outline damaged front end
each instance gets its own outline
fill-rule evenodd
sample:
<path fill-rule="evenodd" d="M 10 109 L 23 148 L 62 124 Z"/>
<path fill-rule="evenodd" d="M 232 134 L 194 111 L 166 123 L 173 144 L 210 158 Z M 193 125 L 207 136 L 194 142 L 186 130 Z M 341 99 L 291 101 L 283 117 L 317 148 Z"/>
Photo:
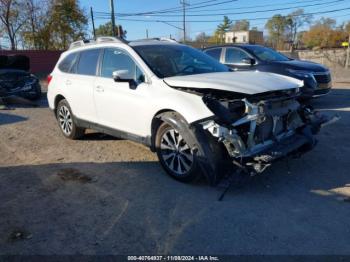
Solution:
<path fill-rule="evenodd" d="M 253 95 L 248 95 L 243 98 L 240 93 L 236 99 L 231 93 L 229 96 L 220 96 L 209 93 L 203 95 L 203 101 L 214 114 L 213 118 L 197 122 L 203 129 L 208 131 L 218 142 L 223 143 L 233 163 L 246 172 L 253 175 L 263 172 L 275 160 L 291 155 L 299 155 L 310 150 L 316 145 L 317 141 L 314 136 L 318 133 L 322 125 L 336 121 L 338 117 L 329 118 L 315 111 L 310 107 L 302 106 L 297 100 L 299 93 L 299 88 L 294 89 L 270 92 Z"/>

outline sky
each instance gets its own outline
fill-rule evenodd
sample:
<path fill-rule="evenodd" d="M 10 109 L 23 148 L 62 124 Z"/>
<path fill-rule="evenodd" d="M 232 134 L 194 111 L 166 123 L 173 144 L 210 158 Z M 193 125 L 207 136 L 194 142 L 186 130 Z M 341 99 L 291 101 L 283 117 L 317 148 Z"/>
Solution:
<path fill-rule="evenodd" d="M 346 21 L 350 21 L 350 0 L 252 0 L 186 0 L 187 16 L 187 20 L 186 27 L 190 37 L 193 38 L 200 32 L 204 32 L 208 35 L 212 34 L 216 27 L 223 18 L 223 14 L 229 14 L 227 15 L 231 20 L 248 19 L 252 19 L 250 22 L 251 26 L 257 26 L 259 30 L 263 30 L 267 19 L 259 19 L 270 17 L 277 13 L 285 15 L 295 10 L 299 7 L 304 9 L 306 13 L 319 13 L 314 15 L 314 20 L 323 16 L 328 17 L 335 18 L 339 24 Z M 182 13 L 180 0 L 114 0 L 115 12 L 124 14 L 137 13 L 140 15 L 134 16 L 128 16 L 116 15 L 117 23 L 122 25 L 127 32 L 127 40 L 146 38 L 146 30 L 148 30 L 149 37 L 167 37 L 171 36 L 177 38 L 181 37 L 181 32 L 177 27 L 182 28 Z M 107 13 L 110 12 L 110 0 L 80 0 L 80 4 L 89 12 L 92 6 L 96 19 L 96 25 L 110 21 Z M 140 13 L 163 10 L 172 8 L 173 10 L 161 13 L 145 14 L 141 15 Z M 319 12 L 335 11 L 330 13 L 321 13 Z M 129 21 L 131 20 L 146 20 L 144 21 Z M 204 22 L 192 22 L 196 20 Z M 153 21 L 165 21 L 163 22 L 151 22 Z M 90 20 L 89 27 L 92 28 Z M 107 14 L 97 13 L 103 12 Z"/>

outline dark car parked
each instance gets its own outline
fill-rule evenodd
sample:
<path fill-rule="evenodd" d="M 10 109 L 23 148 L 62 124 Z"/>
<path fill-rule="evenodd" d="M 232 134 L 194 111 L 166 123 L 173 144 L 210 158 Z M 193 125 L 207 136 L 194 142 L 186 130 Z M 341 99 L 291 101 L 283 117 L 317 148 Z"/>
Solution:
<path fill-rule="evenodd" d="M 304 86 L 302 89 L 302 96 L 305 98 L 315 97 L 327 94 L 330 90 L 332 86 L 331 74 L 328 68 L 320 64 L 288 58 L 288 57 L 272 49 L 260 45 L 238 44 L 232 44 L 234 45 L 214 46 L 206 48 L 203 51 L 217 60 L 233 69 L 234 71 L 243 70 L 255 70 L 280 74 L 296 78 L 304 81 Z"/>
<path fill-rule="evenodd" d="M 5 56 L 7 55 L 0 55 L 0 97 L 19 96 L 33 100 L 37 99 L 41 97 L 41 87 L 38 78 L 32 74 L 29 73 L 30 65 L 30 61 L 27 56 L 19 55 Z"/>

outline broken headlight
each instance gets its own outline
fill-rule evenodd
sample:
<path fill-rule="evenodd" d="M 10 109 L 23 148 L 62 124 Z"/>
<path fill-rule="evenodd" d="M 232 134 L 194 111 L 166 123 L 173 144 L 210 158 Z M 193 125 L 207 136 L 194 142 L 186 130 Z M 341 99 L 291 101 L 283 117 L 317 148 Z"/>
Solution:
<path fill-rule="evenodd" d="M 246 111 L 246 107 L 244 102 L 240 100 L 231 100 L 226 101 L 226 100 L 222 101 L 211 97 L 209 96 L 204 96 L 203 98 L 203 102 L 204 102 L 211 112 L 213 112 L 216 118 L 216 122 L 223 125 L 230 125 L 232 124 L 239 119 L 243 117 Z"/>

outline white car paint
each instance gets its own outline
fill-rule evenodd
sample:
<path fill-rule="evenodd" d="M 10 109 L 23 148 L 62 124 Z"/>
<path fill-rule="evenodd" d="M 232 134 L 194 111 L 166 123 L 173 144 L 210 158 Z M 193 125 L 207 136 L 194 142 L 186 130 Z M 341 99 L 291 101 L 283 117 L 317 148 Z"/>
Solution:
<path fill-rule="evenodd" d="M 155 115 L 164 110 L 171 110 L 180 113 L 189 123 L 209 117 L 214 114 L 207 108 L 200 96 L 177 90 L 168 85 L 199 88 L 209 88 L 251 94 L 301 87 L 302 81 L 283 76 L 266 73 L 238 72 L 216 73 L 187 76 L 179 76 L 163 79 L 157 78 L 135 51 L 127 44 L 111 42 L 113 43 L 100 43 L 72 49 L 63 53 L 51 75 L 52 79 L 48 87 L 47 95 L 50 109 L 55 110 L 55 100 L 58 95 L 65 97 L 69 104 L 75 117 L 143 137 L 151 136 L 151 124 Z M 105 48 L 112 47 L 122 49 L 132 57 L 145 75 L 145 83 L 138 85 L 136 89 L 130 89 L 128 83 L 116 82 L 111 78 L 80 76 L 61 72 L 57 67 L 65 57 L 71 53 L 85 50 L 91 48 Z"/>
<path fill-rule="evenodd" d="M 165 78 L 164 81 L 170 86 L 191 88 L 206 89 L 214 89 L 235 92 L 247 94 L 251 95 L 264 92 L 289 89 L 303 86 L 304 85 L 303 81 L 290 77 L 272 73 L 261 72 L 255 71 L 247 72 L 241 71 L 243 72 L 223 72 L 204 74 L 197 75 L 177 76 Z"/>

